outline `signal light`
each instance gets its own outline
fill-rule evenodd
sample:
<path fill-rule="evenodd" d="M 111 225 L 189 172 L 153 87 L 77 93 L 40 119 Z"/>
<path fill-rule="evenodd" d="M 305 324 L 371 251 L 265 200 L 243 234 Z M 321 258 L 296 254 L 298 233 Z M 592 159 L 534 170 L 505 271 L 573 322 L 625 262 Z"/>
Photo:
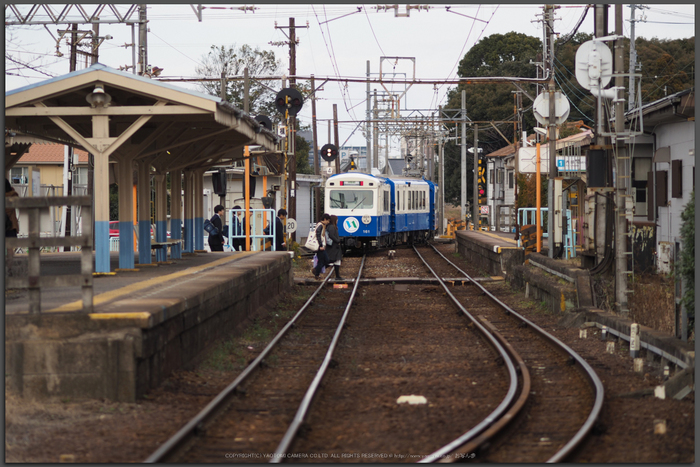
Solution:
<path fill-rule="evenodd" d="M 321 156 L 325 161 L 330 162 L 334 161 L 338 155 L 338 150 L 336 146 L 332 144 L 325 144 L 321 149 Z"/>
<path fill-rule="evenodd" d="M 293 88 L 284 88 L 276 95 L 275 105 L 278 111 L 287 117 L 287 113 L 292 116 L 296 115 L 301 109 L 303 105 L 303 97 L 299 91 Z"/>

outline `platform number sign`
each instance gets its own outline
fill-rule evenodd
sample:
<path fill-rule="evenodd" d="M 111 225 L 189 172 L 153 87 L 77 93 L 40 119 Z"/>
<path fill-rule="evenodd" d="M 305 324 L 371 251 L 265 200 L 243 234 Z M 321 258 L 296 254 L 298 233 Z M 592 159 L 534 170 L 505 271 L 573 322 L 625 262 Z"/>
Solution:
<path fill-rule="evenodd" d="M 286 232 L 288 233 L 292 233 L 296 232 L 297 228 L 297 223 L 295 219 L 293 218 L 287 218 L 286 221 Z"/>

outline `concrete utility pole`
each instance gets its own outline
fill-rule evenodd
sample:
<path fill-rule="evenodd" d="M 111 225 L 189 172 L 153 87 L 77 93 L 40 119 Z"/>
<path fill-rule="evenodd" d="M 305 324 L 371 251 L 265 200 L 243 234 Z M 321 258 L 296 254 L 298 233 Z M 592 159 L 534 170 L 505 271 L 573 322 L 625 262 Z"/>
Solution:
<path fill-rule="evenodd" d="M 628 256 L 627 245 L 629 236 L 627 223 L 626 206 L 628 195 L 628 185 L 631 180 L 630 159 L 621 137 L 625 131 L 624 112 L 624 50 L 623 39 L 617 39 L 615 43 L 614 69 L 615 85 L 618 89 L 618 94 L 615 103 L 615 132 L 617 136 L 614 143 L 617 157 L 616 178 L 616 232 L 615 239 L 616 261 L 616 300 L 619 313 L 625 317 L 629 315 L 628 300 L 628 270 Z M 622 4 L 615 4 L 615 23 L 616 35 L 623 36 L 623 16 Z"/>
<path fill-rule="evenodd" d="M 547 31 L 547 40 L 548 54 L 546 62 L 551 77 L 548 88 L 549 94 L 549 115 L 548 119 L 549 127 L 549 158 L 548 203 L 548 257 L 554 258 L 555 240 L 555 232 L 557 224 L 557 219 L 555 209 L 555 202 L 557 194 L 555 191 L 555 179 L 558 174 L 556 162 L 556 134 L 555 95 L 554 72 L 553 62 L 554 58 L 554 32 L 553 30 L 555 5 L 545 5 L 545 27 Z"/>
<path fill-rule="evenodd" d="M 462 131 L 461 136 L 461 209 L 461 217 L 466 223 L 467 209 L 467 177 L 466 138 L 466 90 L 461 90 L 461 117 L 462 121 L 461 128 Z"/>
<path fill-rule="evenodd" d="M 369 169 L 369 162 L 371 157 L 372 163 L 371 168 L 378 168 L 378 154 L 372 152 L 372 146 L 371 142 L 372 136 L 371 127 L 369 123 L 371 120 L 371 111 L 372 113 L 370 82 L 370 61 L 367 59 L 366 66 L 367 83 L 366 94 L 366 113 L 367 123 L 365 128 L 366 136 L 366 159 L 368 162 L 368 173 L 372 173 L 371 169 Z"/>
<path fill-rule="evenodd" d="M 630 75 L 629 80 L 630 86 L 628 100 L 628 111 L 636 107 L 636 102 L 635 79 L 634 74 L 637 70 L 637 57 L 635 43 L 635 26 L 636 22 L 642 22 L 646 20 L 642 17 L 639 21 L 635 17 L 635 9 L 643 10 L 649 7 L 644 5 L 630 4 L 631 11 L 630 18 L 630 46 L 629 71 Z"/>
<path fill-rule="evenodd" d="M 148 64 L 147 59 L 147 13 L 146 4 L 140 4 L 139 7 L 139 56 L 139 67 L 138 74 L 142 76 L 146 73 Z"/>
<path fill-rule="evenodd" d="M 379 157 L 378 144 L 378 124 L 377 91 L 378 90 L 374 89 L 373 112 L 373 120 L 374 122 L 372 126 L 373 128 L 372 134 L 373 138 L 373 159 L 378 161 Z M 388 158 L 385 162 L 385 168 L 384 173 L 389 175 Z"/>
<path fill-rule="evenodd" d="M 479 230 L 479 199 L 478 186 L 479 170 L 478 166 L 479 154 L 479 143 L 478 138 L 479 124 L 474 124 L 474 145 L 473 168 L 473 199 L 472 204 L 473 208 L 472 215 L 472 222 L 474 225 L 474 230 Z"/>
<path fill-rule="evenodd" d="M 334 139 L 334 145 L 339 149 L 339 136 L 338 125 L 337 108 L 337 104 L 333 104 L 333 117 Z M 335 160 L 336 175 L 340 173 L 340 154 Z"/>

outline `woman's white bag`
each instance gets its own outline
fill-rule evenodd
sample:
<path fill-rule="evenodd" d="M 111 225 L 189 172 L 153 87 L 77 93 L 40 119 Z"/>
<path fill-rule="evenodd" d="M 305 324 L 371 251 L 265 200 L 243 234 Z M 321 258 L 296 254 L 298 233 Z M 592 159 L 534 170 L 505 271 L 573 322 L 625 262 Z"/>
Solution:
<path fill-rule="evenodd" d="M 308 249 L 312 251 L 318 251 L 319 246 L 316 234 L 316 230 L 319 224 L 315 224 L 310 230 L 309 234 L 306 241 L 305 246 Z"/>

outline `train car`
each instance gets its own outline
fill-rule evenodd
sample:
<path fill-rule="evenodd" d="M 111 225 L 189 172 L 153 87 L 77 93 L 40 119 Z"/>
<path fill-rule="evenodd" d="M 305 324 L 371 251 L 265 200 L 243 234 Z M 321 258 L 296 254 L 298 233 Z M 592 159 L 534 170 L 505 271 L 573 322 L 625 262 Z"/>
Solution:
<path fill-rule="evenodd" d="M 325 212 L 338 217 L 339 234 L 345 250 L 379 248 L 392 246 L 400 242 L 422 241 L 433 237 L 435 230 L 435 186 L 432 182 L 417 178 L 388 178 L 355 172 L 332 175 L 325 183 Z"/>
<path fill-rule="evenodd" d="M 435 206 L 436 200 L 436 185 L 430 181 L 418 178 L 402 177 L 390 177 L 385 180 L 392 188 L 392 226 L 391 230 L 394 244 L 398 242 L 409 243 L 426 241 L 434 237 L 436 226 Z"/>

